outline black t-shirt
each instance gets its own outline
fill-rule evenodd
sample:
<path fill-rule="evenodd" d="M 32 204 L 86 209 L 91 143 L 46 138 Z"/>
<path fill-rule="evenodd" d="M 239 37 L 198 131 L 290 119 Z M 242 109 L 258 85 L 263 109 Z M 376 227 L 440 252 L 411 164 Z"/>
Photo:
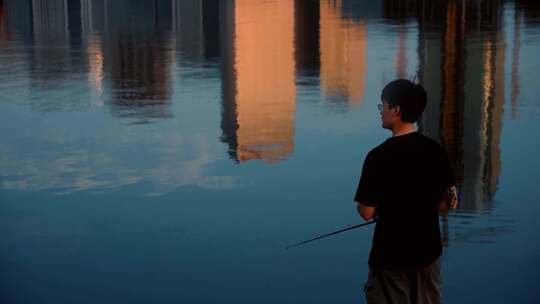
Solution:
<path fill-rule="evenodd" d="M 438 205 L 445 189 L 455 185 L 455 178 L 451 168 L 447 152 L 440 144 L 416 132 L 391 137 L 368 153 L 364 162 L 360 179 L 354 200 L 367 206 L 375 207 L 378 216 L 369 259 L 369 266 L 389 270 L 407 270 L 429 265 L 442 254 L 442 245 L 439 224 Z"/>

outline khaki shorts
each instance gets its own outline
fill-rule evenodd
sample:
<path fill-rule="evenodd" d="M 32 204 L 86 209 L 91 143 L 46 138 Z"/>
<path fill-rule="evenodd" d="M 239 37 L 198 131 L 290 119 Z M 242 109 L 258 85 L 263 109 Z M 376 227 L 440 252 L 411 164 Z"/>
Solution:
<path fill-rule="evenodd" d="M 389 304 L 438 304 L 442 302 L 441 256 L 435 262 L 430 265 L 410 271 L 392 271 L 370 268 L 367 281 L 364 286 L 365 297 L 368 304 L 384 303 Z"/>

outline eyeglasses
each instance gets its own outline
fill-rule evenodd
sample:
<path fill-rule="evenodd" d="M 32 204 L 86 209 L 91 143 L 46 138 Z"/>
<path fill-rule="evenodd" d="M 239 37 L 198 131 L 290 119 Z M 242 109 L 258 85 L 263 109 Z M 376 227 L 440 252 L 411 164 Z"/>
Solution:
<path fill-rule="evenodd" d="M 385 104 L 381 103 L 380 103 L 376 106 L 378 106 L 378 110 L 381 111 L 383 111 L 384 107 Z M 389 109 L 390 108 L 392 108 L 395 106 L 388 104 Z"/>

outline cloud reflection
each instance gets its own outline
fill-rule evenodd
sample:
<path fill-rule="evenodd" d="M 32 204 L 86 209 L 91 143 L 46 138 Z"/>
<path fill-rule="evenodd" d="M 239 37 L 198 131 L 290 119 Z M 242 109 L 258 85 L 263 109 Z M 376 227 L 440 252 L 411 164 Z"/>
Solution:
<path fill-rule="evenodd" d="M 5 190 L 34 191 L 51 190 L 63 194 L 92 190 L 98 192 L 144 182 L 153 185 L 154 190 L 146 195 L 162 195 L 173 191 L 181 187 L 190 185 L 212 190 L 230 189 L 238 186 L 237 178 L 230 176 L 209 175 L 204 171 L 214 162 L 220 158 L 215 155 L 216 148 L 211 146 L 206 136 L 198 136 L 183 138 L 168 134 L 149 140 L 137 136 L 118 139 L 106 137 L 106 142 L 102 142 L 102 147 L 83 148 L 70 141 L 52 141 L 42 138 L 33 138 L 34 143 L 42 148 L 38 151 L 29 150 L 22 154 L 9 145 L 0 144 L 0 165 L 3 169 L 0 174 L 1 178 L 0 185 Z M 60 143 L 64 148 L 60 154 L 57 148 Z M 140 147 L 134 156 L 131 150 Z M 136 160 L 144 157 L 144 162 Z M 96 143 L 101 141 L 96 139 Z"/>

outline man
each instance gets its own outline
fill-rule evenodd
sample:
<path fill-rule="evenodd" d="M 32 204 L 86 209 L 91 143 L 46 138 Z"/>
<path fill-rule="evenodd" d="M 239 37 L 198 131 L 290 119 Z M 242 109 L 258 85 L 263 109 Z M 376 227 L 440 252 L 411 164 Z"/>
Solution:
<path fill-rule="evenodd" d="M 425 108 L 427 101 L 426 93 L 422 86 L 405 79 L 398 79 L 386 85 L 381 94 L 382 103 L 379 107 L 383 128 L 391 130 L 393 136 L 369 152 L 365 159 L 355 198 L 358 212 L 364 220 L 377 219 L 369 260 L 370 269 L 364 291 L 368 303 L 392 303 L 396 304 L 419 303 L 441 303 L 441 264 L 442 244 L 439 225 L 439 212 L 444 212 L 457 207 L 455 180 L 446 151 L 441 145 L 415 131 L 414 123 L 418 120 Z"/>

